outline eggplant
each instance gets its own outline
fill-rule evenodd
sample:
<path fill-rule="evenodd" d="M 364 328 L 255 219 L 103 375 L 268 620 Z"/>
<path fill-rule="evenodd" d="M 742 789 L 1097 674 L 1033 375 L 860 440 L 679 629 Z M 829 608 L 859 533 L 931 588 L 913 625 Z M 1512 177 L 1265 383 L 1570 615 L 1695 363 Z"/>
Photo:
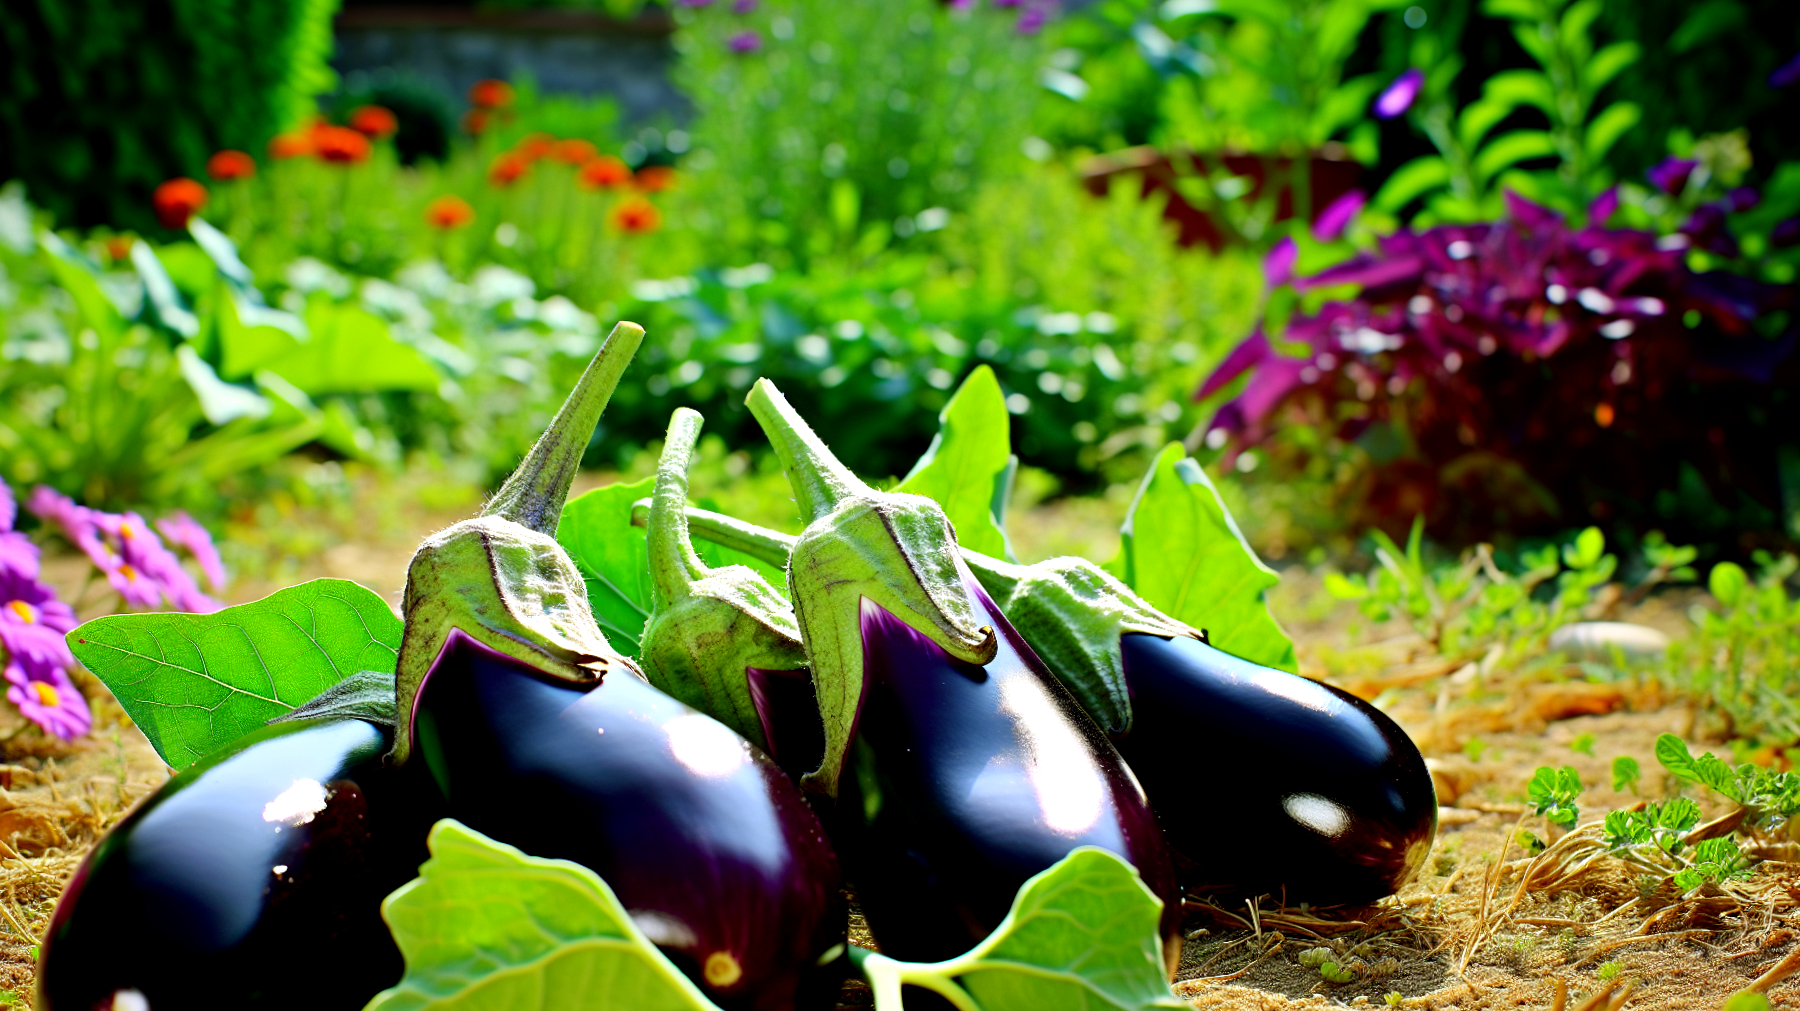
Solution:
<path fill-rule="evenodd" d="M 1396 892 L 1419 866 L 1436 832 L 1436 796 L 1419 749 L 1393 720 L 1370 704 L 1334 687 L 1242 660 L 1209 646 L 1202 634 L 1162 614 L 1123 584 L 1083 559 L 1060 558 L 1024 567 L 962 550 L 963 560 L 1033 647 L 1107 734 L 1142 783 L 1163 827 L 1183 889 L 1238 898 L 1267 893 L 1314 905 L 1366 903 Z M 689 508 L 689 524 L 700 536 L 778 565 L 788 559 L 796 539 L 708 511 Z M 777 711 L 787 734 L 806 735 L 796 699 Z M 1231 832 L 1216 827 L 1221 817 L 1231 819 Z"/>
<path fill-rule="evenodd" d="M 356 1009 L 402 977 L 403 961 L 378 911 L 385 896 L 417 875 L 432 814 L 406 772 L 383 766 L 391 738 L 382 728 L 359 720 L 305 720 L 261 728 L 167 781 L 90 851 L 63 892 L 43 942 L 36 1007 L 50 1011 L 113 1009 L 115 993 L 134 990 L 153 1009 Z"/>
<path fill-rule="evenodd" d="M 781 594 L 754 570 L 741 564 L 711 568 L 703 563 L 691 544 L 686 517 L 687 472 L 703 421 L 697 412 L 681 407 L 673 413 L 659 464 L 655 496 L 647 518 L 647 561 L 650 572 L 651 606 L 638 647 L 649 682 L 678 699 L 717 718 L 779 760 L 783 759 L 768 725 L 772 706 L 779 705 L 783 692 L 803 684 L 810 693 L 805 652 L 793 611 Z M 788 758 L 797 758 L 794 747 L 788 747 Z"/>
<path fill-rule="evenodd" d="M 725 1011 L 787 1011 L 794 1008 L 831 1008 L 845 971 L 843 955 L 847 919 L 836 860 L 818 820 L 791 781 L 773 762 L 731 729 L 621 670 L 588 687 L 563 683 L 454 631 L 418 691 L 412 717 L 415 746 L 441 792 L 448 815 L 536 856 L 569 859 L 592 869 L 608 882 L 640 928 Z"/>
<path fill-rule="evenodd" d="M 883 952 L 906 961 L 929 962 L 953 958 L 974 946 L 1000 924 L 1023 882 L 1081 846 L 1097 846 L 1125 857 L 1165 903 L 1162 931 L 1173 944 L 1178 938 L 1180 908 L 1169 856 L 1142 786 L 1096 726 L 1035 658 L 1029 647 L 971 578 L 967 588 L 1000 633 L 996 658 L 984 667 L 961 662 L 881 607 L 866 601 L 861 614 L 867 681 L 858 731 L 837 805 L 835 824 L 870 927 Z"/>
<path fill-rule="evenodd" d="M 1432 781 L 1418 748 L 1391 718 L 1366 702 L 1336 687 L 1244 661 L 1192 637 L 1129 633 L 1119 637 L 1132 715 L 1130 733 L 1114 738 L 1119 751 L 1139 776 L 1176 854 L 1179 875 L 1189 891 L 1219 892 L 1238 897 L 1267 893 L 1315 905 L 1364 903 L 1395 892 L 1421 864 L 1435 835 L 1437 807 Z"/>
<path fill-rule="evenodd" d="M 635 662 L 614 650 L 594 621 L 580 573 L 554 537 L 570 484 L 600 414 L 642 330 L 621 322 L 525 460 L 479 514 L 426 538 L 411 561 L 402 603 L 405 625 L 395 673 L 395 708 L 401 726 L 391 759 L 427 769 L 448 816 L 536 856 L 572 859 L 602 875 L 649 937 L 725 1011 L 781 1011 L 829 1007 L 844 973 L 847 920 L 837 863 L 817 819 L 782 771 L 729 727 L 649 685 Z"/>
<path fill-rule="evenodd" d="M 1128 860 L 1163 903 L 1162 931 L 1171 974 L 1179 951 L 1180 907 L 1170 858 L 1144 792 L 1104 735 L 1010 625 L 958 556 L 949 523 L 936 503 L 918 496 L 875 492 L 839 464 L 766 378 L 754 385 L 747 401 L 784 464 L 808 526 L 794 544 L 788 566 L 792 600 L 811 664 L 824 741 L 820 766 L 801 780 L 819 804 L 862 903 L 871 931 L 885 954 L 909 961 L 935 962 L 962 954 L 998 928 L 1023 882 L 1082 846 L 1100 846 Z"/>

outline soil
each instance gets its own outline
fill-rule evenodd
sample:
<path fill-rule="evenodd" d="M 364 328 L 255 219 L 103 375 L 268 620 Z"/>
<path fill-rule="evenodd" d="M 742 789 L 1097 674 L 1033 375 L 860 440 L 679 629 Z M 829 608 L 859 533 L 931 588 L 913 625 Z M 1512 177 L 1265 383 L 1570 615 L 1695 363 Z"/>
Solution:
<path fill-rule="evenodd" d="M 1557 834 L 1523 804 L 1526 783 L 1537 766 L 1573 765 L 1586 786 L 1581 822 L 1668 791 L 1652 751 L 1657 734 L 1676 732 L 1698 752 L 1722 745 L 1697 739 L 1688 707 L 1651 679 L 1564 665 L 1494 669 L 1437 659 L 1417 636 L 1393 625 L 1370 625 L 1323 594 L 1319 577 L 1297 566 L 1286 571 L 1270 602 L 1301 646 L 1302 670 L 1375 700 L 1412 734 L 1432 764 L 1441 799 L 1439 835 L 1422 871 L 1397 895 L 1368 908 L 1284 908 L 1271 897 L 1231 908 L 1189 901 L 1177 993 L 1198 1009 L 1258 1011 L 1295 1007 L 1401 1007 L 1417 1009 L 1713 1009 L 1792 953 L 1800 961 L 1800 863 L 1765 860 L 1751 879 L 1684 897 L 1635 878 L 1616 860 L 1605 859 L 1521 895 L 1518 882 L 1528 874 L 1540 886 L 1558 872 L 1526 852 L 1526 831 L 1556 846 Z M 47 739 L 0 706 L 0 1004 L 30 1002 L 36 940 L 47 926 L 58 891 L 95 840 L 171 774 L 96 681 L 82 684 L 95 708 L 96 732 L 74 743 Z M 233 561 L 249 573 L 225 596 L 232 601 L 255 599 L 281 585 L 323 575 L 357 579 L 397 603 L 411 549 L 423 533 L 470 513 L 474 500 L 452 498 L 437 505 L 370 518 L 358 510 L 293 509 L 280 520 L 312 532 L 298 541 L 249 540 L 262 555 L 239 553 Z M 1124 501 L 1094 500 L 1081 507 L 1055 503 L 1014 514 L 1015 542 L 1029 558 L 1066 551 L 1072 537 L 1092 557 L 1106 557 Z M 1692 594 L 1658 595 L 1625 617 L 1680 635 Z M 1356 973 L 1345 985 L 1330 984 L 1301 956 L 1318 947 Z M 48 574 L 74 600 L 85 575 L 77 559 L 50 560 Z M 1645 772 L 1634 793 L 1612 790 L 1612 759 L 1633 756 Z M 1775 1007 L 1800 1007 L 1800 974 L 1766 988 Z M 848 988 L 845 1004 L 866 1007 L 867 991 Z M 1196 769 L 1195 801 L 1204 803 L 1204 769 Z M 1792 846 L 1769 853 L 1794 859 Z"/>

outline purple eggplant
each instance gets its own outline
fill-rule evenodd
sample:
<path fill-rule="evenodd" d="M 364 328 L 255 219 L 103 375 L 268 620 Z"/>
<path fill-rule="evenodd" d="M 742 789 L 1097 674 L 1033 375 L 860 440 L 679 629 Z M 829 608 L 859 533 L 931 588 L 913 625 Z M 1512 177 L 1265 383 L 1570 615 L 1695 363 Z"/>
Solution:
<path fill-rule="evenodd" d="M 136 991 L 154 1009 L 356 1009 L 401 977 L 402 959 L 379 913 L 381 900 L 417 874 L 432 814 L 407 773 L 382 763 L 391 741 L 383 730 L 359 719 L 285 722 L 255 732 L 171 779 L 110 832 L 83 861 L 59 901 L 44 940 L 36 1007 L 50 1011 L 110 1009 L 120 991 Z"/>
<path fill-rule="evenodd" d="M 535 856 L 572 859 L 604 877 L 647 935 L 721 1007 L 731 1011 L 785 1011 L 828 1007 L 847 968 L 844 945 L 847 921 L 837 863 L 818 820 L 783 772 L 730 727 L 681 703 L 647 682 L 635 663 L 614 650 L 592 618 L 580 572 L 553 537 L 579 458 L 641 329 L 621 323 L 538 443 L 480 515 L 426 538 L 410 565 L 402 606 L 406 624 L 397 661 L 395 703 L 401 726 L 392 757 L 427 769 L 449 816 Z M 607 351 L 624 334 L 625 357 Z"/>
<path fill-rule="evenodd" d="M 982 667 L 959 661 L 885 610 L 865 600 L 861 616 L 867 680 L 860 720 L 834 818 L 869 924 L 884 953 L 910 961 L 937 961 L 960 955 L 988 935 L 1006 915 L 1020 885 L 1079 846 L 1096 846 L 1126 857 L 1164 903 L 1164 938 L 1175 939 L 1180 913 L 1169 856 L 1143 790 L 1099 729 L 1053 678 L 972 579 L 967 589 L 1000 633 L 996 659 Z"/>
<path fill-rule="evenodd" d="M 1369 902 L 1397 891 L 1422 860 L 1435 833 L 1436 797 L 1417 745 L 1385 713 L 1339 689 L 1239 659 L 1207 645 L 1199 632 L 1162 614 L 1114 578 L 1082 559 L 1060 558 L 1025 567 L 962 550 L 964 561 L 1050 668 L 1108 735 L 1140 780 L 1158 815 L 1185 889 L 1238 897 L 1270 893 L 1313 905 Z M 699 536 L 775 564 L 785 564 L 796 539 L 718 514 L 689 508 L 689 525 Z M 798 697 L 783 696 L 785 703 L 772 709 L 784 734 L 807 735 Z M 1221 817 L 1230 819 L 1231 831 L 1218 828 Z"/>
<path fill-rule="evenodd" d="M 755 384 L 747 401 L 781 458 L 808 526 L 795 542 L 788 565 L 791 597 L 808 652 L 824 738 L 820 766 L 801 781 L 818 798 L 878 944 L 890 956 L 913 961 L 939 961 L 967 951 L 1001 924 L 1021 884 L 1081 846 L 1099 846 L 1127 859 L 1164 903 L 1163 933 L 1171 961 L 1179 949 L 1179 905 L 1170 858 L 1147 799 L 1117 752 L 981 589 L 958 554 L 943 510 L 927 498 L 871 490 L 835 460 L 767 379 Z"/>
<path fill-rule="evenodd" d="M 1240 896 L 1268 893 L 1315 905 L 1368 902 L 1396 891 L 1423 861 L 1435 833 L 1437 806 L 1432 781 L 1416 745 L 1388 715 L 1338 688 L 1239 659 L 1192 637 L 1130 633 L 1119 637 L 1133 722 L 1128 733 L 1115 738 L 1118 749 L 1141 779 L 1174 850 L 1181 879 L 1189 891 L 1211 891 Z"/>
<path fill-rule="evenodd" d="M 644 932 L 725 1011 L 772 1011 L 830 1007 L 846 970 L 843 958 L 846 918 L 836 860 L 818 821 L 794 785 L 774 763 L 731 729 L 621 670 L 588 687 L 562 683 L 454 631 L 417 693 L 412 728 L 416 750 L 442 792 L 448 815 L 536 856 L 569 859 L 591 868 L 607 881 Z"/>

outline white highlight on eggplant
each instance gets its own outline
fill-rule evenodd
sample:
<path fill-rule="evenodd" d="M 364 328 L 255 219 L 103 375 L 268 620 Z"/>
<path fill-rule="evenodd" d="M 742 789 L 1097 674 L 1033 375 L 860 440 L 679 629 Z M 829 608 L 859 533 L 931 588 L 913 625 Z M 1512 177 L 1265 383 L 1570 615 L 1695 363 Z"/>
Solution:
<path fill-rule="evenodd" d="M 1278 695 L 1306 708 L 1329 715 L 1332 711 L 1332 698 L 1328 692 L 1317 684 L 1306 679 L 1279 671 L 1257 669 L 1248 676 L 1257 687 L 1274 695 Z"/>
<path fill-rule="evenodd" d="M 1060 834 L 1078 836 L 1092 828 L 1101 818 L 1107 792 L 1095 762 L 1080 736 L 1048 698 L 1039 684 L 1029 675 L 1013 675 L 1002 680 L 999 686 L 1002 708 L 1017 717 L 1015 726 L 1026 755 L 1026 770 L 1047 827 Z"/>
<path fill-rule="evenodd" d="M 289 865 L 283 864 L 276 864 L 271 869 L 273 874 L 278 877 L 287 873 L 289 869 Z"/>
<path fill-rule="evenodd" d="M 1345 833 L 1349 828 L 1351 819 L 1348 811 L 1336 802 L 1320 795 L 1308 793 L 1295 793 L 1283 798 L 1284 811 L 1296 822 L 1312 831 L 1329 838 L 1335 838 Z"/>
<path fill-rule="evenodd" d="M 690 770 L 699 775 L 711 777 L 727 776 L 748 762 L 747 744 L 732 730 L 709 717 L 695 712 L 673 718 L 663 726 L 675 758 Z"/>
<path fill-rule="evenodd" d="M 698 942 L 696 934 L 685 922 L 665 912 L 654 910 L 632 910 L 627 913 L 634 923 L 647 939 L 659 946 L 681 950 L 692 949 Z"/>
<path fill-rule="evenodd" d="M 264 806 L 262 817 L 265 822 L 281 822 L 294 827 L 309 823 L 326 807 L 329 798 L 327 789 L 319 781 L 311 779 L 298 779 L 289 787 Z"/>

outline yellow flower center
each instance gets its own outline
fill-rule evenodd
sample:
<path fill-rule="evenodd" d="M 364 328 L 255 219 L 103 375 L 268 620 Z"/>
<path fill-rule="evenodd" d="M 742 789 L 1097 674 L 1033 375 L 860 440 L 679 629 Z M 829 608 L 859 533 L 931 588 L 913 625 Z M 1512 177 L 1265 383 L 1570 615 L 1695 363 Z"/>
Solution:
<path fill-rule="evenodd" d="M 129 582 L 135 582 L 138 578 L 137 574 L 132 566 L 126 563 L 120 563 L 118 570 Z"/>
<path fill-rule="evenodd" d="M 20 620 L 27 624 L 37 623 L 39 614 L 38 609 L 23 600 L 11 600 L 5 606 L 16 614 Z"/>
<path fill-rule="evenodd" d="M 120 538 L 127 540 L 134 538 L 136 534 L 134 527 L 128 520 L 120 524 Z"/>
<path fill-rule="evenodd" d="M 33 680 L 30 684 L 30 689 L 39 704 L 45 707 L 54 708 L 60 706 L 60 695 L 56 688 L 47 683 Z"/>
<path fill-rule="evenodd" d="M 703 973 L 706 982 L 717 989 L 732 986 L 742 978 L 743 972 L 741 965 L 733 955 L 725 951 L 716 951 L 707 957 L 704 964 Z"/>

